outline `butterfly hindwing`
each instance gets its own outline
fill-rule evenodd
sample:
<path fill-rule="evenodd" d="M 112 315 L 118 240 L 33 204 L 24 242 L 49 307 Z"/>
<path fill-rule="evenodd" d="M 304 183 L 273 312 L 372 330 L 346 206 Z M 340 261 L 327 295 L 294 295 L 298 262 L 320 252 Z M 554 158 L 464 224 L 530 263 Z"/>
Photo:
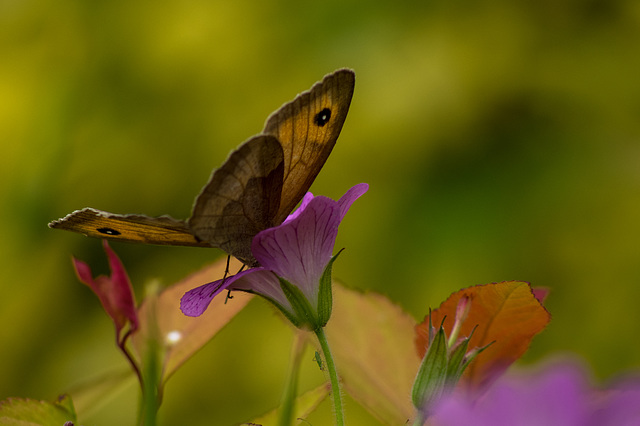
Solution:
<path fill-rule="evenodd" d="M 251 253 L 251 242 L 254 236 L 262 230 L 274 226 L 274 219 L 279 209 L 283 178 L 284 165 L 282 149 L 276 138 L 268 135 L 260 135 L 251 138 L 230 155 L 221 168 L 215 170 L 207 184 L 196 199 L 191 218 L 187 221 L 192 232 L 200 239 L 209 242 L 212 246 L 220 248 L 249 265 L 257 263 Z"/>

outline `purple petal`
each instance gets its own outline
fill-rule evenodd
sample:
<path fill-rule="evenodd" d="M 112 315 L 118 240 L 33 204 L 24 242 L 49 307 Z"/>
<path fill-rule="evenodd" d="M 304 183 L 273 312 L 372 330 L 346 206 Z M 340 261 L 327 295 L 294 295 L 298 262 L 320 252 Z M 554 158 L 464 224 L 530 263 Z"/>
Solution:
<path fill-rule="evenodd" d="M 303 198 L 301 202 L 299 207 L 287 217 L 283 223 L 286 223 L 294 219 L 299 216 L 299 215 L 306 207 L 309 203 L 314 197 L 312 193 L 311 192 L 307 192 Z"/>
<path fill-rule="evenodd" d="M 626 378 L 624 382 L 616 385 L 599 396 L 604 400 L 602 404 L 594 410 L 593 414 L 590 418 L 589 426 L 601 426 L 640 425 L 640 381 L 638 377 Z"/>
<path fill-rule="evenodd" d="M 234 281 L 232 286 L 228 287 L 233 290 L 240 290 L 251 291 L 273 300 L 284 308 L 291 312 L 293 311 L 291 305 L 282 290 L 279 279 L 273 272 L 262 267 L 250 269 L 247 274 L 243 275 L 240 279 Z"/>
<path fill-rule="evenodd" d="M 181 299 L 180 304 L 181 311 L 187 316 L 196 317 L 201 315 L 204 313 L 214 297 L 229 287 L 236 281 L 252 271 L 251 269 L 249 270 L 243 271 L 235 275 L 200 286 L 185 293 Z"/>
<path fill-rule="evenodd" d="M 332 255 L 339 224 L 353 202 L 368 190 L 368 184 L 359 184 L 348 190 L 338 202 L 322 196 L 315 197 L 310 193 L 306 194 L 299 208 L 281 225 L 261 232 L 253 239 L 252 252 L 261 265 L 298 286 L 313 304 L 315 301 L 319 280 Z"/>
<path fill-rule="evenodd" d="M 441 426 L 453 426 L 473 424 L 479 426 L 503 426 L 521 424 L 541 425 L 552 424 L 567 426 L 584 426 L 589 416 L 588 397 L 585 380 L 582 375 L 582 370 L 574 365 L 564 363 L 534 374 L 530 374 L 525 377 L 505 377 L 497 381 L 491 389 L 475 403 L 458 394 L 445 398 L 435 408 L 437 424 Z"/>
<path fill-rule="evenodd" d="M 255 257 L 264 268 L 274 271 L 278 275 L 297 285 L 312 302 L 316 295 L 320 277 L 331 258 L 340 219 L 340 205 L 335 201 L 320 195 L 310 200 L 306 207 L 293 219 L 279 226 L 262 231 L 253 239 L 252 250 Z"/>
<path fill-rule="evenodd" d="M 361 196 L 368 191 L 369 186 L 365 183 L 361 183 L 354 186 L 347 191 L 338 201 L 340 208 L 340 222 L 342 220 L 351 206 L 353 202 Z"/>

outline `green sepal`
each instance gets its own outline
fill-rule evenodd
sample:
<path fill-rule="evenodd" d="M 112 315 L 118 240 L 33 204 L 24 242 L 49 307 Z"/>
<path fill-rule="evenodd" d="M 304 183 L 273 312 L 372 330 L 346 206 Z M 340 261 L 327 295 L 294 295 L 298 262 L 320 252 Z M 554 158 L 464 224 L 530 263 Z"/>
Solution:
<path fill-rule="evenodd" d="M 433 327 L 432 322 L 432 311 L 430 307 L 428 317 L 429 318 L 428 325 L 428 343 L 430 346 L 434 338 L 435 332 L 435 327 Z"/>
<path fill-rule="evenodd" d="M 333 256 L 325 268 L 319 283 L 318 302 L 318 321 L 321 327 L 324 327 L 330 319 L 332 311 L 332 265 L 342 251 L 341 249 L 335 256 Z"/>
<path fill-rule="evenodd" d="M 469 364 L 482 352 L 494 343 L 496 342 L 494 341 L 493 341 L 483 347 L 474 349 L 470 351 L 469 352 L 463 362 L 460 368 L 461 372 L 459 373 L 462 374 Z"/>
<path fill-rule="evenodd" d="M 282 291 L 291 305 L 293 310 L 293 316 L 297 317 L 297 321 L 293 321 L 291 322 L 299 328 L 304 328 L 308 326 L 311 330 L 314 330 L 321 327 L 317 317 L 309 301 L 299 288 L 281 277 L 278 277 Z"/>
<path fill-rule="evenodd" d="M 447 388 L 453 389 L 459 380 L 469 363 L 465 361 L 465 357 L 469 343 L 469 338 L 465 338 L 452 350 L 449 356 L 449 362 L 447 372 Z"/>
<path fill-rule="evenodd" d="M 422 361 L 412 389 L 412 401 L 415 407 L 421 410 L 425 407 L 429 407 L 432 402 L 437 400 L 442 394 L 444 389 L 447 373 L 448 362 L 446 336 L 443 328 L 440 327 L 428 349 L 426 354 Z"/>
<path fill-rule="evenodd" d="M 293 313 L 277 302 L 273 299 L 264 295 L 260 294 L 261 293 L 249 292 L 258 295 L 262 297 L 270 302 L 279 309 L 284 316 L 295 326 L 300 329 L 303 325 L 299 320 Z"/>
<path fill-rule="evenodd" d="M 449 366 L 447 376 L 447 386 L 451 391 L 455 387 L 464 372 L 472 360 L 481 352 L 493 343 L 493 341 L 484 347 L 479 349 L 475 349 L 467 353 L 469 343 L 477 327 L 476 325 L 469 335 L 465 338 L 457 345 L 454 347 L 449 356 Z"/>

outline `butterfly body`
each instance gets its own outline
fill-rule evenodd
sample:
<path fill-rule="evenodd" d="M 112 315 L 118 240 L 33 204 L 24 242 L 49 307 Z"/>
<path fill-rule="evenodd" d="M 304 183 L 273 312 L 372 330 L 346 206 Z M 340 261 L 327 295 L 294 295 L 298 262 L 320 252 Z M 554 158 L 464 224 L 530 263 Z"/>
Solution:
<path fill-rule="evenodd" d="M 152 217 L 141 215 L 120 215 L 89 208 L 75 211 L 61 219 L 48 223 L 51 228 L 64 229 L 95 237 L 150 244 L 191 246 L 220 248 L 250 266 L 255 266 L 257 262 L 251 253 L 251 241 L 258 232 L 282 223 L 308 190 L 331 152 L 346 118 L 353 93 L 355 78 L 353 71 L 342 68 L 326 76 L 308 91 L 304 92 L 269 116 L 262 132 L 246 141 L 232 153 L 219 169 L 215 170 L 195 201 L 191 217 L 186 221 L 174 219 L 168 216 Z"/>

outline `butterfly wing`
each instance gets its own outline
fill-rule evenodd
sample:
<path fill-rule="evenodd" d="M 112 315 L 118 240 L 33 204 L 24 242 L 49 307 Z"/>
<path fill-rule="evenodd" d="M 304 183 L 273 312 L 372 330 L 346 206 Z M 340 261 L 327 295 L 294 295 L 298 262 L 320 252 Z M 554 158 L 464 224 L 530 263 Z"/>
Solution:
<path fill-rule="evenodd" d="M 275 137 L 267 135 L 259 135 L 250 139 L 233 152 L 221 167 L 214 171 L 210 179 L 196 199 L 191 218 L 187 221 L 191 231 L 198 239 L 208 242 L 211 246 L 220 248 L 252 267 L 257 263 L 251 252 L 251 243 L 254 236 L 262 230 L 276 225 L 274 219 L 279 211 L 284 169 L 283 150 Z"/>
<path fill-rule="evenodd" d="M 49 223 L 49 227 L 77 232 L 93 237 L 150 244 L 210 247 L 208 243 L 197 239 L 191 232 L 185 221 L 176 220 L 168 216 L 155 217 L 155 218 L 142 215 L 125 215 L 115 214 L 90 208 L 86 208 L 72 212 L 63 218 Z"/>
<path fill-rule="evenodd" d="M 192 216 L 187 222 L 165 216 L 153 218 L 141 215 L 118 215 L 90 208 L 76 211 L 63 218 L 49 223 L 50 227 L 78 232 L 94 237 L 152 244 L 218 247 L 252 267 L 257 263 L 250 250 L 252 239 L 258 232 L 281 223 L 299 202 L 311 185 L 328 157 L 337 139 L 347 114 L 353 93 L 355 76 L 351 70 L 342 69 L 328 75 L 308 91 L 301 94 L 292 101 L 284 105 L 267 119 L 263 133 L 250 139 L 233 152 L 221 168 L 215 171 L 195 201 Z"/>
<path fill-rule="evenodd" d="M 355 82 L 355 73 L 347 69 L 340 69 L 326 76 L 309 90 L 300 94 L 292 101 L 284 105 L 267 119 L 263 133 L 275 136 L 281 143 L 284 156 L 284 178 L 279 209 L 275 219 L 275 224 L 280 224 L 290 213 L 308 190 L 330 154 L 335 144 L 346 118 L 353 94 Z"/>

